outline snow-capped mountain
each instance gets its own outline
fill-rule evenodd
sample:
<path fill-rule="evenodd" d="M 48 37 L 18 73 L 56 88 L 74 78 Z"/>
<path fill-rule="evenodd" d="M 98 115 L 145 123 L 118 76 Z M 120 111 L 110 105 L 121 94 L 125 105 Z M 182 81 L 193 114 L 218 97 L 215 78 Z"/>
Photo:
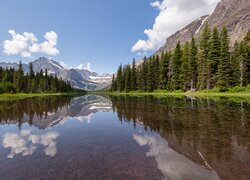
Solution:
<path fill-rule="evenodd" d="M 75 69 L 77 68 L 68 69 L 62 66 L 61 64 L 54 60 L 46 58 L 47 57 L 41 57 L 36 60 L 32 62 L 33 68 L 35 73 L 39 72 L 42 69 L 44 72 L 46 68 L 49 74 L 55 75 L 60 78 L 64 80 L 70 81 L 72 86 L 76 88 L 91 90 L 97 90 L 105 87 L 111 85 L 112 75 L 107 73 L 100 75 L 99 74 L 95 72 L 91 72 L 85 69 Z M 18 63 L 12 63 L 0 62 L 0 67 L 7 68 L 13 68 L 17 69 L 18 67 Z M 29 64 L 23 64 L 23 66 L 25 73 L 27 73 L 29 68 Z"/>

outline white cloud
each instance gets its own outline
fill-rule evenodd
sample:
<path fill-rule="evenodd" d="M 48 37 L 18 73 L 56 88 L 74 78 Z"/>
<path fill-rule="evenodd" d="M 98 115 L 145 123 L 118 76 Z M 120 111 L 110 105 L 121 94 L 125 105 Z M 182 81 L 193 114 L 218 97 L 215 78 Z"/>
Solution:
<path fill-rule="evenodd" d="M 91 63 L 87 63 L 86 65 L 82 64 L 80 64 L 80 65 L 75 68 L 77 69 L 82 70 L 85 69 L 83 70 L 87 70 L 91 72 L 92 72 L 91 65 Z"/>
<path fill-rule="evenodd" d="M 15 133 L 6 133 L 3 137 L 3 147 L 6 148 L 10 148 L 11 150 L 10 154 L 6 157 L 10 158 L 14 158 L 14 156 L 18 154 L 22 154 L 23 156 L 32 155 L 37 148 L 37 145 L 40 144 L 46 147 L 45 148 L 44 150 L 45 154 L 52 157 L 53 156 L 57 153 L 57 144 L 55 140 L 59 135 L 59 133 L 52 131 L 42 135 L 32 134 L 30 130 L 23 130 L 19 133 L 21 134 Z"/>
<path fill-rule="evenodd" d="M 59 54 L 59 50 L 56 48 L 58 37 L 58 35 L 53 31 L 48 32 L 44 35 L 45 41 L 41 43 L 37 43 L 38 39 L 36 37 L 33 33 L 24 32 L 23 34 L 18 34 L 13 30 L 8 30 L 9 34 L 11 35 L 11 39 L 9 40 L 5 40 L 3 43 L 3 52 L 7 55 L 19 55 L 23 57 L 31 57 L 33 53 L 43 53 L 47 55 L 55 55 Z"/>
<path fill-rule="evenodd" d="M 147 36 L 146 40 L 139 39 L 132 48 L 132 52 L 145 52 L 149 51 L 154 50 L 162 46 L 165 42 L 167 37 L 168 37 L 184 27 L 196 19 L 202 16 L 207 14 L 211 14 L 214 9 L 216 5 L 220 0 L 194 0 L 190 1 L 186 0 L 165 0 L 161 1 L 157 1 L 150 3 L 152 7 L 160 11 L 158 16 L 156 18 L 153 27 L 150 29 L 145 29 L 143 33 Z"/>

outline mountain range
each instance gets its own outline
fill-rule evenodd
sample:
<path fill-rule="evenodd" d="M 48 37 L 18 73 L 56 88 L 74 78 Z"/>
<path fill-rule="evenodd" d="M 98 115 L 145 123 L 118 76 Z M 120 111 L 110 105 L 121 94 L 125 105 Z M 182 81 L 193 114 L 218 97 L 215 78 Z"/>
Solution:
<path fill-rule="evenodd" d="M 197 19 L 190 24 L 185 27 L 177 32 L 166 39 L 166 43 L 154 54 L 160 54 L 163 52 L 173 49 L 179 41 L 182 45 L 183 44 L 188 41 L 190 41 L 193 35 L 197 39 L 199 39 L 204 28 L 206 23 L 212 28 L 216 27 L 220 30 L 225 26 L 228 30 L 230 40 L 230 44 L 233 45 L 235 41 L 241 41 L 244 37 L 250 27 L 250 0 L 221 0 L 211 15 L 205 15 Z"/>
<path fill-rule="evenodd" d="M 68 69 L 62 66 L 61 64 L 54 60 L 46 58 L 47 57 L 41 57 L 36 60 L 29 63 L 32 63 L 33 67 L 35 73 L 40 72 L 41 68 L 44 72 L 46 68 L 48 72 L 48 74 L 58 76 L 56 77 L 61 78 L 66 81 L 69 81 L 74 88 L 90 90 L 96 90 L 104 88 L 110 85 L 112 79 L 112 75 L 105 73 L 101 75 L 95 72 L 91 72 L 88 70 L 84 69 L 80 69 L 74 68 Z M 16 63 L 12 63 L 0 62 L 0 67 L 7 68 L 11 68 L 18 69 L 18 64 Z M 23 69 L 26 74 L 29 70 L 29 64 L 23 64 Z"/>

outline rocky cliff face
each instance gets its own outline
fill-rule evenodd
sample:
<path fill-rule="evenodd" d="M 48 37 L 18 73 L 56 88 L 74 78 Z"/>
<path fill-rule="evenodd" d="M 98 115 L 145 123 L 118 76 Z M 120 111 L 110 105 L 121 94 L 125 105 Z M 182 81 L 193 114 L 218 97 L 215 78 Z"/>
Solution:
<path fill-rule="evenodd" d="M 191 39 L 193 35 L 198 34 L 204 23 L 207 19 L 210 16 L 206 15 L 197 19 L 187 26 L 185 27 L 181 30 L 177 32 L 168 38 L 167 37 L 166 44 L 162 47 L 156 52 L 157 54 L 163 51 L 165 51 L 164 52 L 174 48 L 178 42 L 179 41 L 183 44 Z"/>
<path fill-rule="evenodd" d="M 224 26 L 228 29 L 230 38 L 232 45 L 237 39 L 237 41 L 241 41 L 243 39 L 247 32 L 250 27 L 250 0 L 222 0 L 217 6 L 213 13 L 209 16 L 207 20 L 208 24 L 212 27 L 217 27 L 220 31 Z"/>
<path fill-rule="evenodd" d="M 157 51 L 156 54 L 160 54 L 162 51 L 166 51 L 175 47 L 179 40 L 181 44 L 182 44 L 190 40 L 193 34 L 197 38 L 199 38 L 203 30 L 206 23 L 210 25 L 211 28 L 216 27 L 220 30 L 225 26 L 228 30 L 231 43 L 231 45 L 236 41 L 241 41 L 244 37 L 250 27 L 250 0 L 222 0 L 218 4 L 213 13 L 209 16 L 204 16 L 196 20 L 181 30 L 177 32 L 166 40 L 166 44 Z"/>

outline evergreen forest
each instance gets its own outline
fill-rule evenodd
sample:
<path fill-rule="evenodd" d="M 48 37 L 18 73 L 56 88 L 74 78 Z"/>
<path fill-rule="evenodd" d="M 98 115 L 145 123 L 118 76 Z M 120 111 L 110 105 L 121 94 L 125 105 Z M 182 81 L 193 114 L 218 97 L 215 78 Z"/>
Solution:
<path fill-rule="evenodd" d="M 250 88 L 250 29 L 242 42 L 235 42 L 234 45 L 230 45 L 228 31 L 225 27 L 220 31 L 215 27 L 212 31 L 207 24 L 198 41 L 193 37 L 191 41 L 187 42 L 182 46 L 179 42 L 174 49 L 146 58 L 145 56 L 143 63 L 137 66 L 135 60 L 130 64 L 124 66 L 120 65 L 112 80 L 111 91 L 115 91 L 126 92 L 135 91 L 152 92 L 157 90 L 178 91 L 198 91 L 215 89 L 221 92 L 227 91 L 231 88 L 241 91 L 240 90 L 247 87 Z"/>

